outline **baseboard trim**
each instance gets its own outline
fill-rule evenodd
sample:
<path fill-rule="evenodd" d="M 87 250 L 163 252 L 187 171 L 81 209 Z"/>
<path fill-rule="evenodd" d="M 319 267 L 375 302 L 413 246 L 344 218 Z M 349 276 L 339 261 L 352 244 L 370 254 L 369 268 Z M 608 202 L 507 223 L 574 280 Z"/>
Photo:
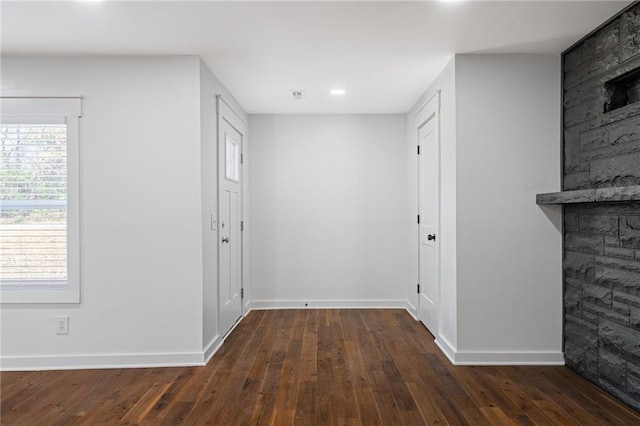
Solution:
<path fill-rule="evenodd" d="M 418 321 L 419 319 L 417 315 L 417 309 L 411 302 L 407 301 L 405 301 L 406 306 L 405 307 L 405 308 L 410 315 L 414 318 L 414 320 Z"/>
<path fill-rule="evenodd" d="M 441 336 L 437 336 L 435 339 L 435 343 L 438 348 L 442 351 L 452 364 L 456 365 L 456 351 L 449 341 Z"/>
<path fill-rule="evenodd" d="M 0 371 L 25 371 L 58 370 L 99 369 L 137 368 L 179 367 L 202 366 L 206 365 L 222 346 L 226 339 L 217 334 L 204 348 L 202 352 L 182 353 L 157 353 L 135 354 L 61 355 L 39 356 L 6 356 L 0 357 Z M 240 319 L 226 335 L 232 332 L 241 320 Z"/>
<path fill-rule="evenodd" d="M 203 351 L 203 358 L 204 360 L 203 365 L 206 365 L 215 354 L 220 348 L 224 342 L 220 335 L 217 335 L 206 345 Z"/>
<path fill-rule="evenodd" d="M 241 320 L 239 320 L 224 337 L 217 335 L 204 347 L 202 352 L 168 353 L 70 355 L 18 356 L 0 356 L 0 371 L 24 371 L 127 368 L 146 368 L 192 366 L 205 366 L 224 343 L 226 336 L 234 330 Z M 505 351 L 457 351 L 443 336 L 437 336 L 434 342 L 454 366 L 473 365 L 548 365 L 559 366 L 565 364 L 563 353 L 546 351 L 535 352 Z M 305 309 L 305 304 L 307 309 L 404 309 L 417 321 L 416 308 L 408 300 L 322 300 L 300 301 L 283 300 L 269 301 L 262 300 L 246 302 L 244 317 L 252 310 L 291 309 Z"/>
<path fill-rule="evenodd" d="M 437 338 L 435 343 L 450 361 L 453 365 L 460 366 L 479 366 L 502 365 L 525 365 L 548 366 L 561 366 L 565 364 L 564 360 L 564 356 L 562 352 L 549 352 L 491 351 L 480 351 L 476 352 L 468 351 L 456 351 L 445 339 Z"/>
<path fill-rule="evenodd" d="M 157 353 L 135 354 L 105 354 L 30 356 L 3 356 L 0 360 L 0 371 L 23 371 L 56 370 L 97 369 L 128 368 L 145 368 L 191 366 L 200 366 L 205 365 L 203 352 L 192 352 L 190 353 Z"/>
<path fill-rule="evenodd" d="M 407 300 L 309 300 L 305 301 L 291 300 L 255 300 L 247 303 L 246 306 L 248 311 L 255 310 L 290 309 L 383 309 L 407 309 Z"/>
<path fill-rule="evenodd" d="M 557 352 L 535 351 L 530 352 L 518 351 L 497 351 L 493 352 L 483 351 L 478 352 L 466 351 L 458 351 L 455 355 L 455 365 L 536 365 L 561 366 L 565 364 L 564 360 L 564 356 L 562 352 Z"/>

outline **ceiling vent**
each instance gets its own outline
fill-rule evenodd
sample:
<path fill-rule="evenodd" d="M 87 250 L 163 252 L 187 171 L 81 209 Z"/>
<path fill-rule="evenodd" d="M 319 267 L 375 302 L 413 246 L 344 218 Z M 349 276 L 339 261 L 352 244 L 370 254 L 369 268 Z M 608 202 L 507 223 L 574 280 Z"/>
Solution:
<path fill-rule="evenodd" d="M 304 95 L 304 91 L 300 90 L 292 90 L 290 91 L 293 99 L 295 100 L 299 100 L 303 99 Z"/>

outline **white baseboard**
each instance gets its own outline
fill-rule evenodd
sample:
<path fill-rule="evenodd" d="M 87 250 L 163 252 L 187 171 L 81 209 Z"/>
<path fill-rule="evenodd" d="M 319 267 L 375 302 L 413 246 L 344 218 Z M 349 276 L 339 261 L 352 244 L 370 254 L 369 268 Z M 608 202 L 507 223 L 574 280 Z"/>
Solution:
<path fill-rule="evenodd" d="M 540 352 L 534 351 L 530 352 L 510 351 L 481 352 L 463 351 L 458 351 L 455 355 L 455 365 L 538 365 L 561 366 L 565 364 L 564 360 L 564 356 L 561 351 L 555 352 Z"/>
<path fill-rule="evenodd" d="M 213 356 L 220 348 L 224 342 L 224 339 L 219 335 L 215 336 L 205 347 L 203 351 L 203 365 L 206 365 Z"/>
<path fill-rule="evenodd" d="M 0 358 L 0 371 L 24 371 L 90 369 L 172 367 L 185 366 L 205 366 L 226 340 L 219 334 L 205 346 L 202 352 L 170 353 L 116 354 L 63 355 L 25 356 L 4 356 Z M 476 351 L 457 351 L 444 337 L 440 336 L 435 339 L 435 343 L 450 361 L 455 365 L 564 365 L 564 357 L 562 352 Z M 371 309 L 404 309 L 417 320 L 415 306 L 406 300 L 321 300 L 301 301 L 281 300 L 263 301 L 250 301 L 245 304 L 245 315 L 252 310 L 283 309 Z M 239 322 L 232 327 L 231 332 Z"/>
<path fill-rule="evenodd" d="M 537 365 L 560 366 L 565 365 L 563 352 L 540 352 L 534 351 L 530 352 L 516 351 L 457 351 L 444 339 L 440 337 L 435 340 L 436 344 L 450 361 L 453 365 L 460 366 L 475 366 L 506 365 Z"/>
<path fill-rule="evenodd" d="M 405 308 L 412 317 L 417 321 L 419 320 L 418 316 L 417 309 L 411 302 L 407 301 L 405 301 L 406 306 L 405 307 Z"/>
<path fill-rule="evenodd" d="M 194 352 L 190 353 L 157 353 L 135 354 L 97 354 L 75 355 L 23 356 L 3 356 L 0 360 L 0 371 L 7 371 L 67 370 L 88 369 L 133 368 L 144 368 L 190 366 L 203 366 L 204 362 L 203 352 Z"/>
<path fill-rule="evenodd" d="M 247 312 L 251 310 L 289 309 L 382 309 L 407 309 L 407 300 L 308 300 L 304 301 L 290 300 L 255 300 L 246 303 Z"/>
<path fill-rule="evenodd" d="M 448 340 L 441 336 L 435 338 L 435 343 L 441 351 L 442 351 L 452 364 L 456 365 L 455 359 L 456 351 L 455 349 Z"/>
<path fill-rule="evenodd" d="M 219 334 L 207 344 L 202 352 L 178 353 L 116 354 L 66 355 L 32 356 L 4 356 L 0 358 L 0 371 L 24 371 L 57 370 L 100 369 L 129 368 L 185 367 L 206 365 L 224 343 L 224 339 Z"/>

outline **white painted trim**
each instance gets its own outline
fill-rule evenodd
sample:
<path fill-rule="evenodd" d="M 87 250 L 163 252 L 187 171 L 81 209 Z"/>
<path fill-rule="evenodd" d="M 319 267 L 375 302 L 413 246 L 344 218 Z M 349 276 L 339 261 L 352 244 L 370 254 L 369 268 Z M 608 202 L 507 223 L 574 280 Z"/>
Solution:
<path fill-rule="evenodd" d="M 441 351 L 442 351 L 452 364 L 456 365 L 455 359 L 456 351 L 448 340 L 439 335 L 435 340 L 435 343 Z"/>
<path fill-rule="evenodd" d="M 235 329 L 246 316 L 247 315 L 243 313 L 236 321 L 231 327 L 225 334 L 223 337 L 223 340 L 227 340 L 226 339 Z"/>
<path fill-rule="evenodd" d="M 204 363 L 205 366 L 220 348 L 224 342 L 220 335 L 217 335 L 206 345 L 203 351 L 203 355 Z"/>
<path fill-rule="evenodd" d="M 537 365 L 560 366 L 565 365 L 563 352 L 530 351 L 532 352 L 518 351 L 456 351 L 444 338 L 440 337 L 435 340 L 436 344 L 450 361 L 454 366 L 509 365 Z"/>
<path fill-rule="evenodd" d="M 382 309 L 407 309 L 407 300 L 309 300 L 305 301 L 289 300 L 258 300 L 247 302 L 247 311 L 254 310 L 289 309 Z"/>
<path fill-rule="evenodd" d="M 35 94 L 30 92 L 26 92 L 22 93 L 16 92 L 18 93 L 3 94 L 0 98 L 4 98 L 8 99 L 12 98 L 16 98 L 18 99 L 23 98 L 34 99 L 32 98 L 41 99 L 47 99 L 51 98 L 62 99 L 84 99 L 84 95 L 80 95 L 59 94 L 61 95 L 53 94 L 44 95 L 40 94 Z"/>
<path fill-rule="evenodd" d="M 147 368 L 191 366 L 205 366 L 222 346 L 227 337 L 244 318 L 243 316 L 231 329 L 224 338 L 218 334 L 204 347 L 202 352 L 129 354 L 107 354 L 73 355 L 27 356 L 8 356 L 0 357 L 0 371 L 26 371 L 59 370 L 96 369 L 131 368 Z"/>
<path fill-rule="evenodd" d="M 223 102 L 223 104 L 218 103 L 217 106 L 217 111 L 222 114 L 222 109 L 225 108 L 227 109 L 235 115 L 244 125 L 244 126 L 248 126 L 247 122 L 240 113 L 238 113 L 234 107 L 225 99 L 223 95 L 219 94 L 215 95 L 217 99 Z"/>
<path fill-rule="evenodd" d="M 457 352 L 454 365 L 549 365 L 560 366 L 565 364 L 564 360 L 564 356 L 562 352 L 525 352 L 515 351 L 509 352 L 505 351 L 485 352 L 465 352 Z"/>
<path fill-rule="evenodd" d="M 204 364 L 205 366 L 220 348 L 226 340 L 226 338 L 230 335 L 246 316 L 244 313 L 234 324 L 230 329 L 224 336 L 218 335 L 211 340 L 211 341 L 204 349 L 203 358 L 204 356 Z"/>
<path fill-rule="evenodd" d="M 24 96 L 16 97 L 0 96 L 0 103 L 3 115 L 14 115 L 23 116 L 27 115 L 46 116 L 60 116 L 82 118 L 82 97 L 64 97 L 60 98 L 48 97 L 28 97 Z"/>
<path fill-rule="evenodd" d="M 7 356 L 0 358 L 0 371 L 22 371 L 55 370 L 96 369 L 123 368 L 144 368 L 190 366 L 205 366 L 203 352 L 188 352 L 186 353 L 157 353 L 135 354 L 96 354 L 74 355 L 26 356 Z"/>
<path fill-rule="evenodd" d="M 406 307 L 405 307 L 407 311 L 414 319 L 414 320 L 419 321 L 419 319 L 417 313 L 417 309 L 410 301 L 406 301 Z"/>
<path fill-rule="evenodd" d="M 426 99 L 414 113 L 413 116 L 414 118 L 418 116 L 423 109 L 433 100 L 433 98 L 441 93 L 441 89 L 437 89 Z M 440 108 L 440 100 L 438 97 L 437 110 L 438 112 Z"/>
<path fill-rule="evenodd" d="M 43 116 L 63 118 L 67 126 L 67 205 L 66 209 L 67 217 L 67 280 L 63 288 L 26 289 L 22 287 L 13 289 L 5 287 L 0 289 L 0 304 L 50 304 L 63 303 L 76 304 L 81 302 L 81 258 L 80 235 L 82 227 L 81 218 L 81 151 L 80 119 L 82 115 L 82 97 L 65 97 L 61 98 L 17 96 L 13 97 L 1 96 L 0 101 L 0 118 L 7 117 Z"/>

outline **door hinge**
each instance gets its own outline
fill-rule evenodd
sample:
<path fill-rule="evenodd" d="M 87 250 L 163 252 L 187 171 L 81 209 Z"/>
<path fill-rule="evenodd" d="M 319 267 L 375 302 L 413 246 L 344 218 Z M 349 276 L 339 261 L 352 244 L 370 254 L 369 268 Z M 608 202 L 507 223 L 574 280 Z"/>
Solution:
<path fill-rule="evenodd" d="M 417 284 L 417 293 L 420 294 L 420 284 Z"/>
<path fill-rule="evenodd" d="M 244 288 L 241 288 L 241 297 L 243 300 L 244 296 Z"/>
<path fill-rule="evenodd" d="M 244 229 L 244 221 L 241 221 L 240 226 L 241 229 L 239 230 L 243 231 Z"/>
<path fill-rule="evenodd" d="M 420 155 L 420 147 L 418 144 L 417 149 L 417 154 Z"/>
<path fill-rule="evenodd" d="M 240 159 L 240 163 L 243 164 L 243 153 L 241 153 Z"/>
<path fill-rule="evenodd" d="M 419 225 L 420 221 L 420 215 L 417 215 L 417 222 Z"/>

